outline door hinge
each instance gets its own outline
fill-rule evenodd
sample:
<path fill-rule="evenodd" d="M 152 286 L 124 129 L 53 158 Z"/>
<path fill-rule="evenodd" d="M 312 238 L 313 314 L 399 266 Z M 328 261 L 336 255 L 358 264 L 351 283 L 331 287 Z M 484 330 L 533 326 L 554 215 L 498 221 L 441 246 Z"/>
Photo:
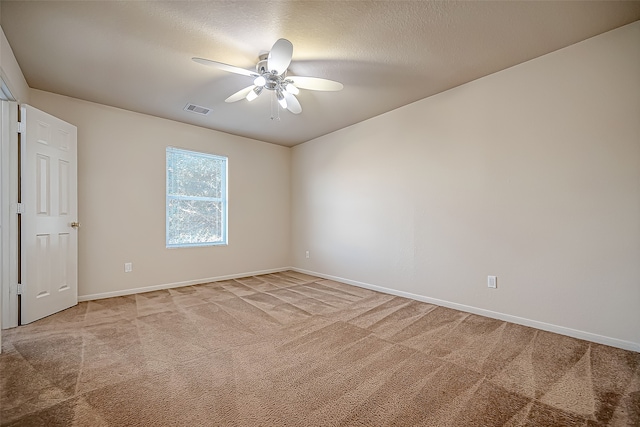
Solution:
<path fill-rule="evenodd" d="M 24 289 L 23 284 L 19 283 L 17 285 L 16 295 L 22 295 L 24 291 Z"/>
<path fill-rule="evenodd" d="M 24 208 L 23 203 L 17 203 L 16 206 L 16 213 L 19 214 L 23 214 L 24 212 Z"/>
<path fill-rule="evenodd" d="M 17 130 L 19 134 L 22 134 L 25 130 L 25 123 L 23 122 L 18 122 L 18 126 Z"/>

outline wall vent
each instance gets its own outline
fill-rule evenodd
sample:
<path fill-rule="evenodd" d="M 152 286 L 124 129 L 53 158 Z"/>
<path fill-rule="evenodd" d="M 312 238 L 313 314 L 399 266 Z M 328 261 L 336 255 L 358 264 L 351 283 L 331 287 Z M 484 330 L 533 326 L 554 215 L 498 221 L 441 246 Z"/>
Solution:
<path fill-rule="evenodd" d="M 188 103 L 184 108 L 185 111 L 189 111 L 197 114 L 204 115 L 208 115 L 211 111 L 211 109 L 206 107 L 199 106 L 194 104 Z"/>

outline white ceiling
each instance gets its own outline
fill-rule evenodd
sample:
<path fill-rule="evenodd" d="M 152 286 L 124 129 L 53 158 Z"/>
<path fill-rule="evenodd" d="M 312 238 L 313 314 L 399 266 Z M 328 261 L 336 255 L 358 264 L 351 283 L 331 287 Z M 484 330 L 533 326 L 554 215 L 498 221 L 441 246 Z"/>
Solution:
<path fill-rule="evenodd" d="M 0 1 L 0 22 L 30 87 L 287 146 L 292 146 L 369 118 L 640 19 L 640 1 L 334 1 Z M 253 70 L 260 54 L 268 51 L 278 38 L 287 38 L 295 45 L 289 74 L 323 77 L 344 83 L 342 92 L 301 91 L 298 97 L 304 110 L 299 116 L 280 110 L 280 120 L 271 120 L 271 91 L 250 103 L 244 100 L 228 105 L 224 99 L 252 82 L 250 77 L 228 73 L 192 62 L 191 57 L 198 56 Z M 201 116 L 182 110 L 188 102 L 213 109 L 209 116 Z"/>

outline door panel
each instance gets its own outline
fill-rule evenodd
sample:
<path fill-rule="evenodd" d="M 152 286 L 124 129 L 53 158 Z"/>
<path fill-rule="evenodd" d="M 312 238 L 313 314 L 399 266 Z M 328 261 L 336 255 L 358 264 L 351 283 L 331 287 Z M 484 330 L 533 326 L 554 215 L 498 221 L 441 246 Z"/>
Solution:
<path fill-rule="evenodd" d="M 21 303 L 21 318 L 23 325 L 77 304 L 77 228 L 71 227 L 77 220 L 77 130 L 74 126 L 27 105 L 22 105 L 21 110 L 21 122 L 26 123 L 21 138 L 21 162 L 22 202 L 23 206 L 21 235 L 22 253 L 21 281 L 23 288 Z"/>

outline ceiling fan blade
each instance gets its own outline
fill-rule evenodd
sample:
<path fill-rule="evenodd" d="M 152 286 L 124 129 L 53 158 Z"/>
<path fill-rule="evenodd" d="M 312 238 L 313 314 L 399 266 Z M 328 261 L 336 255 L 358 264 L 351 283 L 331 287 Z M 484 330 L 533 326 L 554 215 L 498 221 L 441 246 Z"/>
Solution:
<path fill-rule="evenodd" d="M 274 44 L 269 54 L 267 62 L 267 67 L 270 72 L 276 71 L 278 75 L 283 74 L 288 68 L 291 62 L 293 50 L 293 46 L 291 42 L 285 39 L 279 39 Z"/>
<path fill-rule="evenodd" d="M 246 98 L 247 95 L 257 86 L 253 85 L 252 85 L 245 88 L 244 88 L 228 97 L 225 101 L 227 103 L 232 103 Z"/>
<path fill-rule="evenodd" d="M 289 92 L 283 91 L 283 94 L 285 98 L 287 105 L 287 109 L 294 114 L 298 114 L 302 112 L 302 108 L 299 102 L 295 96 Z"/>
<path fill-rule="evenodd" d="M 197 57 L 193 57 L 192 60 L 200 64 L 216 68 L 225 71 L 237 74 L 248 76 L 252 76 L 256 77 L 259 75 L 254 71 L 252 71 L 219 62 Z"/>
<path fill-rule="evenodd" d="M 314 77 L 294 76 L 289 76 L 285 79 L 292 81 L 295 86 L 301 89 L 315 90 L 320 91 L 339 91 L 343 89 L 343 84 L 338 82 L 326 79 L 318 78 Z"/>

